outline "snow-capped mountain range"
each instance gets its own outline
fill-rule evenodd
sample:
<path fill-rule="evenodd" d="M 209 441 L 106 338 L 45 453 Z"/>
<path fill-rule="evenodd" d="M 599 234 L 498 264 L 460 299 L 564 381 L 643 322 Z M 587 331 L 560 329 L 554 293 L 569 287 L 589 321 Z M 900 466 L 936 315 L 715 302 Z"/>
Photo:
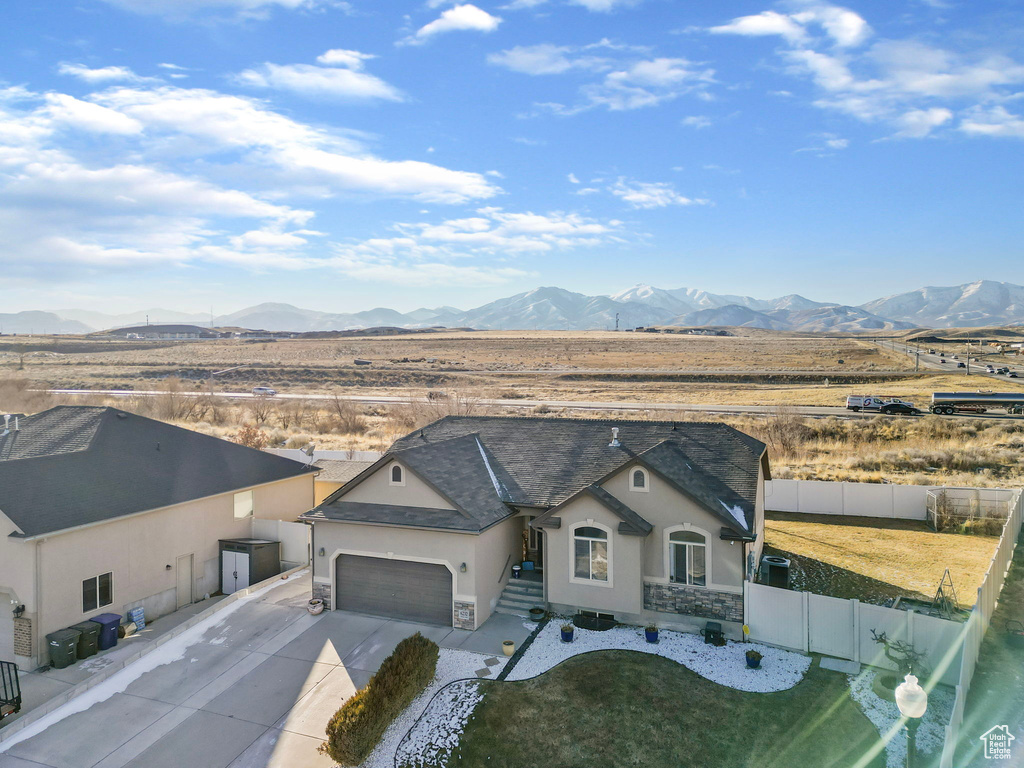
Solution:
<path fill-rule="evenodd" d="M 143 323 L 148 315 L 151 323 L 181 323 L 295 332 L 340 330 L 379 326 L 416 327 L 436 326 L 520 330 L 585 330 L 614 328 L 617 316 L 620 328 L 657 325 L 684 326 L 734 326 L 807 332 L 1024 325 L 1024 287 L 1004 282 L 981 281 L 953 287 L 930 287 L 873 300 L 857 307 L 811 300 L 796 294 L 770 299 L 714 293 L 692 288 L 664 289 L 642 284 L 609 296 L 590 296 L 555 287 L 542 287 L 465 311 L 453 307 L 421 308 L 405 314 L 386 307 L 351 313 L 310 310 L 282 303 L 265 303 L 215 318 L 157 308 L 117 316 L 82 310 L 62 310 L 0 314 L 0 331 L 7 333 L 82 333 Z"/>

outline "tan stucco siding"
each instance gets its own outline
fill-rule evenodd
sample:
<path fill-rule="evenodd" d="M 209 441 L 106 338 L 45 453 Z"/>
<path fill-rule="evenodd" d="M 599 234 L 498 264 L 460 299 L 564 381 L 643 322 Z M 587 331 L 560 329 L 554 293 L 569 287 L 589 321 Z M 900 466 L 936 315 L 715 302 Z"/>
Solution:
<path fill-rule="evenodd" d="M 234 492 L 218 495 L 51 536 L 39 543 L 40 607 L 36 630 L 36 646 L 40 651 L 45 634 L 106 611 L 124 615 L 126 608 L 143 603 L 150 618 L 175 609 L 177 557 L 193 554 L 193 596 L 219 591 L 219 539 L 252 536 L 252 518 L 234 519 Z M 255 516 L 291 521 L 308 508 L 313 498 L 311 474 L 253 488 Z M 82 581 L 111 571 L 113 604 L 85 613 L 82 609 Z"/>
<path fill-rule="evenodd" d="M 519 562 L 521 558 L 523 521 L 522 517 L 512 517 L 480 534 L 477 546 L 475 576 L 477 605 L 476 610 L 477 627 L 490 616 L 511 573 L 511 565 Z"/>
<path fill-rule="evenodd" d="M 343 483 L 339 482 L 324 481 L 318 479 L 315 481 L 314 494 L 314 506 L 321 504 L 326 498 L 343 486 Z"/>
<path fill-rule="evenodd" d="M 0 512 L 0 589 L 10 592 L 25 606 L 28 613 L 35 613 L 35 544 L 18 539 L 10 539 L 9 534 L 17 529 L 13 522 Z"/>
<path fill-rule="evenodd" d="M 408 469 L 403 467 L 404 486 L 390 485 L 391 468 L 396 462 L 391 461 L 385 464 L 357 485 L 346 491 L 343 498 L 347 501 L 420 507 L 451 510 L 455 508 L 448 501 Z"/>
<path fill-rule="evenodd" d="M 638 614 L 642 609 L 643 598 L 642 583 L 643 537 L 620 535 L 617 530 L 620 519 L 592 497 L 584 494 L 558 511 L 562 526 L 558 529 L 546 529 L 545 580 L 547 587 L 547 600 L 551 603 L 604 612 Z M 581 583 L 574 581 L 573 534 L 574 525 L 589 522 L 608 529 L 610 546 L 610 577 L 608 585 L 600 582 Z"/>
<path fill-rule="evenodd" d="M 688 523 L 706 535 L 710 558 L 710 587 L 742 590 L 744 553 L 742 544 L 723 541 L 719 538 L 723 522 L 692 499 L 678 491 L 652 472 L 648 472 L 648 492 L 630 491 L 629 484 L 630 474 L 639 465 L 631 465 L 605 481 L 602 487 L 650 522 L 655 527 L 644 540 L 644 576 L 649 580 L 668 581 L 666 554 L 666 530 Z"/>

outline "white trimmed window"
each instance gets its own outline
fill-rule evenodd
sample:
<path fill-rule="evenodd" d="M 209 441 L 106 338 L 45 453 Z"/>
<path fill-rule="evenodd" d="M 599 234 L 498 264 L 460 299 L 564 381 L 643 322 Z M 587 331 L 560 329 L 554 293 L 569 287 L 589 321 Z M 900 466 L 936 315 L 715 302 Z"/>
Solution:
<path fill-rule="evenodd" d="M 707 586 L 708 582 L 707 557 L 707 541 L 704 535 L 692 530 L 678 530 L 669 534 L 670 565 L 670 581 L 693 586 Z"/>
<path fill-rule="evenodd" d="M 572 580 L 595 582 L 606 584 L 610 582 L 611 569 L 610 560 L 610 548 L 609 535 L 607 531 L 592 525 L 580 525 L 573 530 L 573 567 Z"/>
<path fill-rule="evenodd" d="M 88 613 L 109 605 L 113 604 L 112 591 L 112 573 L 105 573 L 93 578 L 85 579 L 83 583 L 82 601 L 83 613 Z"/>
<path fill-rule="evenodd" d="M 629 479 L 629 490 L 635 492 L 648 492 L 650 482 L 648 472 L 644 469 L 639 467 L 630 470 Z"/>
<path fill-rule="evenodd" d="M 398 464 L 393 464 L 390 469 L 389 480 L 389 484 L 393 486 L 405 486 L 405 475 L 403 467 Z"/>
<path fill-rule="evenodd" d="M 234 494 L 234 519 L 242 519 L 253 516 L 254 512 L 254 495 L 252 490 Z"/>

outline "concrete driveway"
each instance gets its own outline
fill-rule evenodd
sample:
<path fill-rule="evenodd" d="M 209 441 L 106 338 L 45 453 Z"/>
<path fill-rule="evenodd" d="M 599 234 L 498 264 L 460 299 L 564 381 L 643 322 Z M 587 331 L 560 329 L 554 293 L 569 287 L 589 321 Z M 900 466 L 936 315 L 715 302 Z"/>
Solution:
<path fill-rule="evenodd" d="M 310 588 L 308 577 L 286 582 L 244 605 L 185 649 L 183 658 L 152 668 L 119 692 L 0 752 L 0 768 L 119 768 L 123 766 L 228 768 L 326 768 L 334 762 L 317 753 L 328 719 L 345 700 L 367 681 L 400 640 L 418 631 L 443 646 L 499 656 L 503 638 L 521 642 L 529 632 L 518 617 L 497 615 L 475 633 L 342 612 L 327 612 L 315 618 L 304 611 Z"/>

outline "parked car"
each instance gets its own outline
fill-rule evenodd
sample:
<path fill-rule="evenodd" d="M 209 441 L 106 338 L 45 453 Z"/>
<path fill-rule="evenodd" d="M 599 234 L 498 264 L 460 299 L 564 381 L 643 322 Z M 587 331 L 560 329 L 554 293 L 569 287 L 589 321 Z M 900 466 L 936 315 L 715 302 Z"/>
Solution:
<path fill-rule="evenodd" d="M 919 415 L 923 412 L 917 408 L 904 403 L 894 403 L 886 403 L 879 409 L 881 413 L 889 415 Z"/>
<path fill-rule="evenodd" d="M 271 397 L 276 395 L 278 393 L 273 388 L 264 386 L 257 386 L 252 389 L 252 395 L 259 397 Z"/>

